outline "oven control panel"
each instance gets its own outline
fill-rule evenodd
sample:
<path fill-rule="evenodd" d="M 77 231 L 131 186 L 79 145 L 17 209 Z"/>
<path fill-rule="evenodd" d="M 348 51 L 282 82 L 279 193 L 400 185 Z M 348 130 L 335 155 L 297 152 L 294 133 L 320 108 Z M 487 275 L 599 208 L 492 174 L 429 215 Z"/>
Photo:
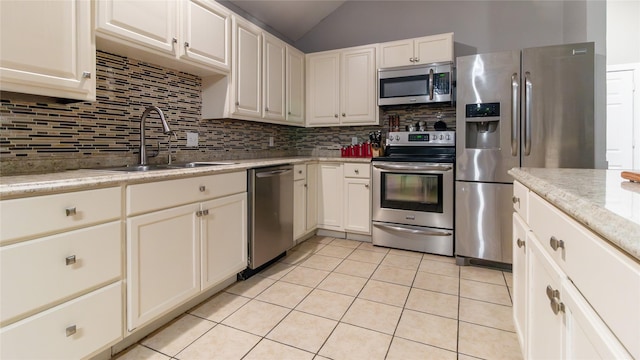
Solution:
<path fill-rule="evenodd" d="M 388 146 L 455 146 L 455 131 L 420 131 L 418 132 L 389 132 L 386 142 Z"/>

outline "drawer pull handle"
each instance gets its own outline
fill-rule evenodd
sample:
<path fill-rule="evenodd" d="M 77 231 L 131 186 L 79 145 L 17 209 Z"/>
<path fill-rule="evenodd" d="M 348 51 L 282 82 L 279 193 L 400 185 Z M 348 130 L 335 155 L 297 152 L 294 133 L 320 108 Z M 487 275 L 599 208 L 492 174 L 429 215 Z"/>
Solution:
<path fill-rule="evenodd" d="M 70 325 L 72 326 L 68 326 L 65 330 L 66 334 L 66 338 L 67 337 L 74 335 L 77 332 L 76 325 Z"/>
<path fill-rule="evenodd" d="M 206 187 L 204 186 L 200 186 L 199 189 L 200 192 L 204 192 L 206 191 Z"/>
<path fill-rule="evenodd" d="M 65 258 L 65 262 L 67 266 L 71 265 L 76 264 L 76 256 L 74 255 L 72 255 Z"/>
<path fill-rule="evenodd" d="M 520 248 L 523 248 L 521 247 L 525 246 L 525 241 L 524 241 L 519 238 L 518 237 L 516 244 L 517 242 L 517 246 Z"/>
<path fill-rule="evenodd" d="M 77 213 L 76 207 L 72 207 L 70 208 L 66 208 L 65 210 L 66 216 L 75 216 Z"/>
<path fill-rule="evenodd" d="M 514 204 L 518 203 L 519 205 L 520 199 L 518 197 L 514 196 L 512 198 L 513 205 Z"/>
<path fill-rule="evenodd" d="M 554 236 L 553 235 L 550 239 L 550 244 L 551 248 L 555 251 L 559 248 L 565 249 L 565 244 L 563 240 L 560 240 L 558 239 Z"/>

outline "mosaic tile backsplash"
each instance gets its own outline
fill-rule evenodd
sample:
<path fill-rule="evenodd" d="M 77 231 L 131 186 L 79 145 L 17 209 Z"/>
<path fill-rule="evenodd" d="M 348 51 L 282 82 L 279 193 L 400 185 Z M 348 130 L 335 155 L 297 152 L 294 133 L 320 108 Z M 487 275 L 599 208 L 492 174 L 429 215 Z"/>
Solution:
<path fill-rule="evenodd" d="M 146 106 L 155 105 L 162 109 L 171 127 L 178 135 L 171 142 L 173 160 L 180 161 L 260 158 L 306 155 L 339 156 L 339 146 L 350 144 L 352 137 L 357 136 L 360 141 L 367 141 L 369 132 L 381 129 L 388 132 L 388 115 L 400 115 L 402 128 L 418 121 L 426 121 L 429 131 L 440 117 L 451 127 L 455 126 L 455 108 L 448 106 L 421 106 L 380 108 L 381 126 L 302 128 L 233 119 L 201 120 L 201 79 L 197 76 L 157 66 L 114 54 L 97 51 L 97 101 L 63 104 L 4 99 L 0 100 L 0 174 L 5 175 L 59 171 L 70 169 L 104 167 L 138 163 L 140 117 Z M 169 137 L 162 133 L 159 117 L 152 112 L 146 122 L 147 151 L 150 163 L 167 162 Z M 186 132 L 198 132 L 200 144 L 196 147 L 186 147 Z M 269 136 L 274 137 L 274 147 L 267 146 Z"/>

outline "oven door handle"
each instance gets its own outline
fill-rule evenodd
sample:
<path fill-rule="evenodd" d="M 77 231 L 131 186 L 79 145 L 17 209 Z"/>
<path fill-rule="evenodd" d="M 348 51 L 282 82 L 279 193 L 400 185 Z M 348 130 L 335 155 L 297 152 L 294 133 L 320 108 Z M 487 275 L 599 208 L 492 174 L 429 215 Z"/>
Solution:
<path fill-rule="evenodd" d="M 417 171 L 440 171 L 444 172 L 453 170 L 453 166 L 449 165 L 440 165 L 436 164 L 430 165 L 427 164 L 423 165 L 407 165 L 385 164 L 373 164 L 374 167 L 379 169 L 386 170 L 394 170 Z"/>
<path fill-rule="evenodd" d="M 373 224 L 374 226 L 391 230 L 399 232 L 414 234 L 433 236 L 450 236 L 453 234 L 450 232 L 445 232 L 431 231 L 412 229 L 408 229 L 403 227 L 388 225 L 377 224 Z"/>

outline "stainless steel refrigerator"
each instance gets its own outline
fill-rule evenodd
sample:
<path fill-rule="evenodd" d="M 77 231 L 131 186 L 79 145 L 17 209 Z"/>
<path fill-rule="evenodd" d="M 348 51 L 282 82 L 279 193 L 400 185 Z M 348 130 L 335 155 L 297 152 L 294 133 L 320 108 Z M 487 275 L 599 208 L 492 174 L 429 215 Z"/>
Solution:
<path fill-rule="evenodd" d="M 514 167 L 594 168 L 594 43 L 582 43 L 526 49 L 514 51 L 457 57 L 456 186 L 456 230 L 455 251 L 458 263 L 463 264 L 474 258 L 512 264 L 512 204 L 513 178 L 506 172 Z"/>

